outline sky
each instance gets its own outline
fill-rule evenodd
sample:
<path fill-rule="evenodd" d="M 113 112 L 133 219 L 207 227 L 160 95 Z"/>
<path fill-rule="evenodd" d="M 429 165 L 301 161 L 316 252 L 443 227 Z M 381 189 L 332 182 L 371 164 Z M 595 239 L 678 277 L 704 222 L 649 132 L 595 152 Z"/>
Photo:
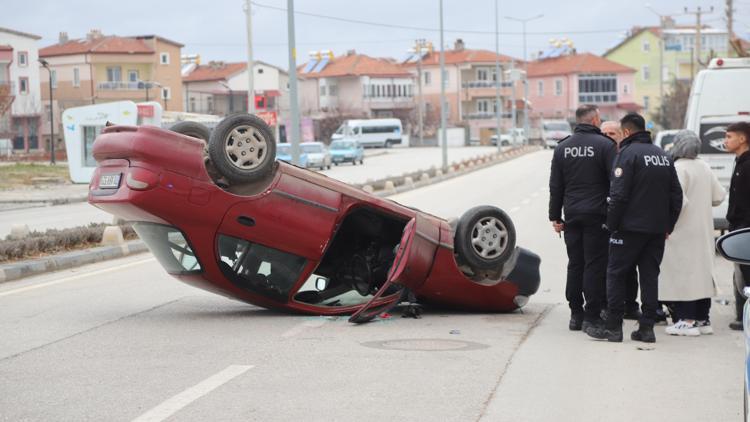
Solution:
<path fill-rule="evenodd" d="M 90 29 L 99 29 L 106 35 L 136 35 L 155 34 L 185 44 L 182 54 L 200 54 L 203 63 L 213 60 L 242 61 L 247 60 L 244 0 L 130 0 L 103 7 L 103 1 L 61 0 L 2 0 L 4 9 L 0 19 L 0 26 L 42 36 L 40 47 L 56 44 L 60 31 L 66 31 L 70 38 L 83 38 Z M 306 61 L 310 51 L 331 50 L 338 56 L 351 49 L 376 57 L 403 58 L 418 38 L 424 38 L 439 46 L 439 0 L 296 0 L 294 7 L 298 64 Z M 531 0 L 521 1 L 499 0 L 500 52 L 521 59 L 524 55 L 521 23 L 506 19 L 506 16 L 523 19 L 544 15 L 527 23 L 527 54 L 529 58 L 549 45 L 549 39 L 569 38 L 578 50 L 601 54 L 621 40 L 626 30 L 636 26 L 658 26 L 659 17 L 646 7 L 648 2 L 620 0 Z M 444 0 L 444 43 L 450 47 L 457 38 L 463 39 L 467 48 L 495 49 L 494 0 Z M 286 0 L 254 0 L 252 8 L 254 58 L 288 69 Z M 707 25 L 724 28 L 725 0 L 650 0 L 650 7 L 661 15 L 673 15 L 679 24 L 695 24 L 695 15 L 684 15 L 684 8 L 708 10 L 713 5 L 715 10 L 703 17 Z M 735 33 L 750 39 L 750 0 L 735 0 Z M 335 19 L 308 15 L 324 15 Z"/>

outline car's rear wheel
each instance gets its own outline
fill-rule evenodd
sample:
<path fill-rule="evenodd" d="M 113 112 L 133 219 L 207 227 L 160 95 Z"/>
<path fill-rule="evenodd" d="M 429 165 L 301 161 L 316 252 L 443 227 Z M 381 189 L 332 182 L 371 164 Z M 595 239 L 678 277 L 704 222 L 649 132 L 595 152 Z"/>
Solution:
<path fill-rule="evenodd" d="M 511 255 L 515 247 L 516 235 L 514 226 L 509 216 L 499 208 L 491 206 L 477 206 L 464 213 L 457 225 L 454 242 L 456 250 L 460 258 L 473 269 L 480 270 L 487 270 L 496 269 L 506 262 Z"/>
<path fill-rule="evenodd" d="M 204 125 L 197 122 L 187 121 L 182 121 L 173 125 L 170 130 L 184 135 L 196 138 L 209 142 L 210 133 L 209 129 Z"/>
<path fill-rule="evenodd" d="M 209 155 L 212 162 L 219 172 L 230 181 L 237 183 L 243 183 L 252 182 L 265 176 L 272 170 L 275 158 L 276 144 L 272 132 L 266 123 L 256 116 L 243 114 L 228 116 L 218 124 L 211 134 L 209 142 Z"/>

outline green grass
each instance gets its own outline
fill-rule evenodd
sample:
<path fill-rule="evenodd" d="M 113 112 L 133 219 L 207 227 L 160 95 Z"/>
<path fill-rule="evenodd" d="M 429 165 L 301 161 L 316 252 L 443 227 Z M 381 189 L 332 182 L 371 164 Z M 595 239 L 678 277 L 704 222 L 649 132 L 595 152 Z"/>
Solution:
<path fill-rule="evenodd" d="M 0 165 L 0 189 L 9 189 L 33 186 L 33 179 L 38 178 L 55 178 L 60 179 L 66 182 L 70 182 L 68 167 L 67 165 L 58 165 L 52 166 L 47 164 L 25 163 L 16 163 L 14 164 Z"/>

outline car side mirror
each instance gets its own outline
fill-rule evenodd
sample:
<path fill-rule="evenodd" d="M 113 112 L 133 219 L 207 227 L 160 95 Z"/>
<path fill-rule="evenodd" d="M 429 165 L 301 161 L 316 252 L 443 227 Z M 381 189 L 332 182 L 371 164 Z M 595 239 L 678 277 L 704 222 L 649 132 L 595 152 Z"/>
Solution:
<path fill-rule="evenodd" d="M 723 257 L 731 261 L 742 264 L 750 264 L 750 228 L 731 232 L 719 238 L 717 242 L 717 248 Z"/>
<path fill-rule="evenodd" d="M 322 291 L 326 289 L 328 285 L 329 281 L 327 278 L 323 277 L 317 277 L 315 281 L 315 287 L 317 291 Z"/>

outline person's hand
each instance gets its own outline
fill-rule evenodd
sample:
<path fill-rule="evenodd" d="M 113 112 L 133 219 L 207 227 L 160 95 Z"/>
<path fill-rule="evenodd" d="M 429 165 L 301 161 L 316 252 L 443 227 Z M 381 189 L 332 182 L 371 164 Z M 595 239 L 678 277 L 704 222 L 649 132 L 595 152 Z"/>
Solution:
<path fill-rule="evenodd" d="M 665 239 L 668 240 L 670 237 L 670 233 L 666 233 Z"/>
<path fill-rule="evenodd" d="M 563 231 L 564 231 L 564 223 L 563 223 L 559 221 L 553 221 L 552 224 L 554 231 L 559 234 Z"/>

